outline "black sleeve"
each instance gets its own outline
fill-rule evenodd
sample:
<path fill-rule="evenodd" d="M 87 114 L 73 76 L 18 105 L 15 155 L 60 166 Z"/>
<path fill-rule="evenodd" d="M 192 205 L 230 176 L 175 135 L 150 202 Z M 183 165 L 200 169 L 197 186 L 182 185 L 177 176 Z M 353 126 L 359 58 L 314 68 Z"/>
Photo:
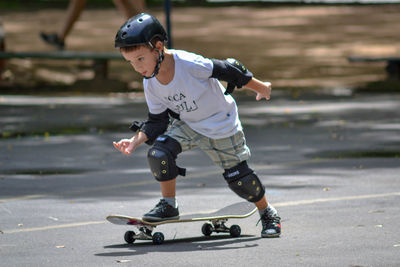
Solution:
<path fill-rule="evenodd" d="M 244 65 L 235 59 L 231 58 L 225 60 L 211 59 L 213 63 L 213 70 L 211 78 L 215 78 L 224 81 L 228 82 L 228 88 L 225 94 L 229 94 L 232 93 L 235 86 L 239 88 L 248 83 L 252 79 L 253 75 Z"/>
<path fill-rule="evenodd" d="M 141 123 L 136 121 L 131 125 L 130 129 L 135 132 L 139 130 L 145 133 L 148 138 L 148 139 L 145 144 L 151 145 L 153 144 L 157 137 L 165 132 L 167 128 L 169 123 L 169 119 L 168 110 L 167 110 L 159 114 L 156 114 L 148 113 L 148 118 L 146 121 L 142 122 Z"/>
<path fill-rule="evenodd" d="M 163 134 L 167 130 L 170 120 L 169 116 L 170 116 L 176 119 L 180 119 L 178 114 L 174 112 L 169 109 L 159 114 L 148 113 L 148 119 L 143 122 L 134 121 L 130 127 L 132 131 L 136 132 L 139 130 L 145 133 L 148 138 L 148 142 L 147 140 L 145 144 L 152 145 L 159 135 Z"/>

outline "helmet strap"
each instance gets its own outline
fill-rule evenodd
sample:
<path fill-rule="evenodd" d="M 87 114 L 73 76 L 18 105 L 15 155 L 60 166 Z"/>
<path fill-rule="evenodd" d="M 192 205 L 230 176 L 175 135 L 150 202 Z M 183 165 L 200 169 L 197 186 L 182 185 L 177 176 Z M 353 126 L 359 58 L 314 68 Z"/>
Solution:
<path fill-rule="evenodd" d="M 161 51 L 156 48 L 154 48 L 158 53 L 159 56 L 158 57 L 157 63 L 154 70 L 153 74 L 150 76 L 142 76 L 146 79 L 149 79 L 155 77 L 158 73 L 160 69 L 161 64 L 164 59 L 164 52 L 162 49 Z"/>

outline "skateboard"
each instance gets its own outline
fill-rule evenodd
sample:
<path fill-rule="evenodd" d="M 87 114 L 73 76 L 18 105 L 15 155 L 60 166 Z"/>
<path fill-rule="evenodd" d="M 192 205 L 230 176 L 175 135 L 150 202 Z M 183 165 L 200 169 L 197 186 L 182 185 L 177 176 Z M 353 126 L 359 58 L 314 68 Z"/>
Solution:
<path fill-rule="evenodd" d="M 213 212 L 200 214 L 184 215 L 178 219 L 161 221 L 145 221 L 140 218 L 121 215 L 109 215 L 106 219 L 113 224 L 135 226 L 139 233 L 130 230 L 125 233 L 124 238 L 127 243 L 131 244 L 135 242 L 135 240 L 152 240 L 153 244 L 159 245 L 164 242 L 164 234 L 160 232 L 153 233 L 153 231 L 158 225 L 177 223 L 191 222 L 208 221 L 202 225 L 201 230 L 204 236 L 209 236 L 213 233 L 229 233 L 233 237 L 239 237 L 241 233 L 241 229 L 239 225 L 231 225 L 230 227 L 226 226 L 227 219 L 240 219 L 248 217 L 255 213 L 257 210 L 252 203 L 246 202 L 240 202 L 228 206 Z"/>

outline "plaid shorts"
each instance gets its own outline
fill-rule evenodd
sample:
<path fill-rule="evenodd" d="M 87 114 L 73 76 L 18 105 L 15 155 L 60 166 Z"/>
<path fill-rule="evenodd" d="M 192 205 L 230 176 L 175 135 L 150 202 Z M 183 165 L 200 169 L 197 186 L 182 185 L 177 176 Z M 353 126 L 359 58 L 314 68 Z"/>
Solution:
<path fill-rule="evenodd" d="M 182 148 L 182 152 L 198 147 L 208 155 L 214 163 L 224 169 L 229 169 L 235 166 L 241 162 L 250 159 L 250 151 L 246 144 L 245 137 L 243 131 L 239 131 L 235 134 L 227 138 L 215 139 L 210 138 L 196 132 L 185 123 L 179 120 L 173 120 L 165 134 L 173 138 L 179 142 Z"/>

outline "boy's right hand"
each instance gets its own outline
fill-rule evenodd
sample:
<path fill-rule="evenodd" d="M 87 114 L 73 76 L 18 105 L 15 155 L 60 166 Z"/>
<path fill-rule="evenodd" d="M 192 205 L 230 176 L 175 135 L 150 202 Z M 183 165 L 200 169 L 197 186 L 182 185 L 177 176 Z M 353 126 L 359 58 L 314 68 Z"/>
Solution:
<path fill-rule="evenodd" d="M 271 84 L 270 82 L 263 82 L 263 86 L 260 91 L 257 92 L 256 100 L 258 101 L 264 98 L 267 100 L 270 100 L 271 94 L 272 89 Z"/>
<path fill-rule="evenodd" d="M 113 142 L 114 147 L 122 153 L 126 155 L 127 155 L 131 154 L 134 150 L 134 144 L 133 139 L 123 139 L 118 142 Z"/>

